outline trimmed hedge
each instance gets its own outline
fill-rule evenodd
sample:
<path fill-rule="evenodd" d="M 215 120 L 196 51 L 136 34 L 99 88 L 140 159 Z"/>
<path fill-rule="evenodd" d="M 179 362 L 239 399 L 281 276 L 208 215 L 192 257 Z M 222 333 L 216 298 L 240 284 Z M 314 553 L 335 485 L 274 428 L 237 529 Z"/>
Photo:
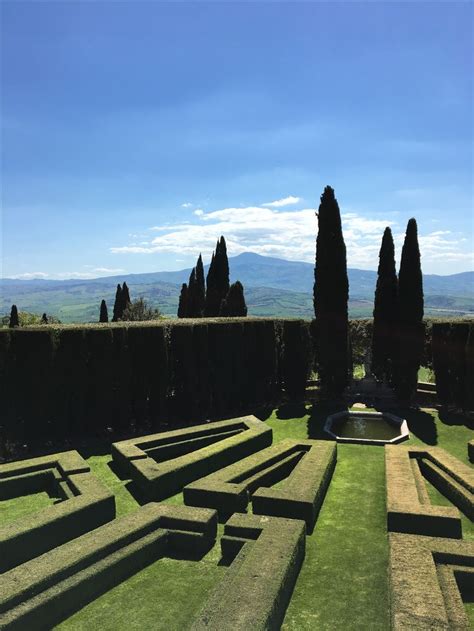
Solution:
<path fill-rule="evenodd" d="M 160 558 L 178 553 L 182 556 L 192 558 L 207 551 L 214 545 L 217 531 L 217 518 L 214 511 L 150 503 L 135 512 L 89 532 L 76 539 L 56 548 L 47 554 L 16 567 L 0 576 L 0 628 L 12 630 L 51 628 L 113 587 Z"/>
<path fill-rule="evenodd" d="M 460 516 L 456 508 L 430 505 L 422 474 L 442 493 L 464 512 L 472 518 L 472 495 L 474 488 L 474 474 L 472 469 L 441 448 L 436 447 L 426 448 L 394 446 L 385 446 L 387 517 L 387 529 L 392 531 L 441 537 L 461 538 L 462 533 Z"/>
<path fill-rule="evenodd" d="M 472 385 L 474 374 L 474 322 L 454 322 L 434 323 L 432 329 L 432 341 L 433 363 L 437 387 L 438 398 L 442 404 L 468 410 L 474 410 L 474 397 Z"/>
<path fill-rule="evenodd" d="M 448 629 L 467 630 L 471 628 L 463 603 L 463 596 L 469 600 L 468 590 L 472 590 L 474 578 L 474 542 L 394 533 L 389 533 L 389 575 L 391 610 L 391 627 L 394 631 Z"/>
<path fill-rule="evenodd" d="M 305 454 L 279 489 L 263 487 L 258 488 L 252 496 L 252 509 L 254 514 L 277 516 L 296 519 L 301 519 L 305 521 L 308 534 L 312 533 L 313 529 L 336 465 L 337 455 L 337 443 L 330 441 L 301 441 L 305 443 L 312 443 L 311 447 Z"/>
<path fill-rule="evenodd" d="M 308 322 L 252 318 L 216 318 L 148 323 L 119 323 L 95 325 L 8 329 L 0 329 L 0 394 L 2 398 L 2 417 L 0 421 L 0 438 L 4 441 L 27 442 L 83 436 L 103 435 L 109 430 L 138 432 L 156 427 L 163 422 L 194 423 L 208 419 L 236 416 L 253 408 L 278 402 L 284 389 L 291 396 L 303 396 L 312 356 Z"/>
<path fill-rule="evenodd" d="M 271 444 L 272 438 L 272 429 L 251 415 L 224 421 L 199 425 L 184 429 L 150 435 L 118 442 L 112 445 L 112 454 L 114 461 L 121 470 L 132 478 L 146 498 L 156 500 L 165 498 L 180 492 L 185 485 L 209 473 L 232 463 Z"/>
<path fill-rule="evenodd" d="M 263 514 L 305 520 L 308 531 L 312 531 L 335 466 L 337 449 L 336 443 L 327 441 L 297 440 L 287 439 L 227 467 L 198 480 L 183 489 L 184 501 L 188 505 L 216 508 L 221 519 L 225 519 L 229 514 L 236 512 L 245 512 L 251 500 L 254 514 Z M 266 488 L 284 479 L 282 487 L 278 489 Z"/>
<path fill-rule="evenodd" d="M 255 318 L 203 318 L 169 321 L 71 326 L 45 325 L 39 328 L 0 329 L 0 392 L 2 411 L 0 422 L 0 440 L 5 444 L 9 441 L 28 443 L 36 440 L 65 439 L 75 436 L 103 435 L 108 430 L 141 432 L 158 427 L 162 423 L 191 423 L 240 415 L 258 407 L 279 402 L 283 394 L 294 399 L 303 398 L 310 370 L 317 367 L 316 321 Z M 472 322 L 426 320 L 425 325 L 424 365 L 431 365 L 432 354 L 440 402 L 466 409 L 474 409 L 474 389 L 470 387 L 470 377 L 474 372 L 474 326 Z M 372 320 L 349 321 L 353 363 L 361 363 L 370 344 Z"/>
<path fill-rule="evenodd" d="M 64 500 L 41 511 L 0 527 L 0 573 L 39 555 L 115 518 L 115 498 L 90 471 L 89 466 L 75 450 L 43 457 L 0 465 L 0 498 L 5 499 L 42 490 L 53 492 Z"/>
<path fill-rule="evenodd" d="M 221 541 L 222 557 L 233 562 L 191 626 L 191 631 L 221 631 L 228 628 L 234 631 L 266 631 L 280 628 L 304 559 L 305 551 L 305 526 L 303 521 L 261 516 L 236 514 L 226 523 Z"/>

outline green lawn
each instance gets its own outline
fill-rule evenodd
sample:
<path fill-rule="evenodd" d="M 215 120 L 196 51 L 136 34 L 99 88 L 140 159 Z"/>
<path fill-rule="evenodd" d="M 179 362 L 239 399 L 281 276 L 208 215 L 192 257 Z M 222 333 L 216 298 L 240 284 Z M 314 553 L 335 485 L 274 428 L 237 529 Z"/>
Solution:
<path fill-rule="evenodd" d="M 388 547 L 386 529 L 384 450 L 380 446 L 338 445 L 338 462 L 314 532 L 306 540 L 306 558 L 295 587 L 283 626 L 285 630 L 346 629 L 389 629 L 389 612 L 387 575 Z M 99 626 L 103 631 L 122 629 L 185 629 L 226 569 L 219 564 L 220 550 L 217 544 L 201 561 L 159 560 L 91 603 L 59 626 L 65 629 L 90 629 Z M 467 443 L 473 434 L 462 418 L 451 415 L 440 417 L 435 410 L 424 409 L 417 411 L 396 410 L 398 414 L 407 418 L 411 430 L 410 444 L 440 445 L 462 461 L 467 462 Z M 274 443 L 286 438 L 325 438 L 323 427 L 326 416 L 332 410 L 308 405 L 284 406 L 274 411 L 265 421 L 273 428 Z M 87 459 L 93 471 L 115 493 L 118 517 L 137 509 L 139 505 L 128 489 L 128 481 L 120 479 L 112 469 L 110 455 L 92 455 Z M 17 502 L 0 502 L 1 515 L 21 515 L 25 508 L 24 497 Z M 474 527 L 467 518 L 463 518 L 463 534 L 465 538 L 474 539 Z M 428 490 L 434 503 L 448 503 L 445 498 L 428 484 Z M 42 507 L 45 500 L 34 495 L 30 508 L 34 510 Z M 167 503 L 182 503 L 182 493 L 168 499 Z M 472 619 L 474 615 L 473 604 L 465 606 Z"/>
<path fill-rule="evenodd" d="M 53 504 L 55 500 L 49 496 L 47 492 L 39 492 L 0 501 L 0 524 L 5 525 L 14 521 L 20 520 L 29 515 L 47 507 Z"/>

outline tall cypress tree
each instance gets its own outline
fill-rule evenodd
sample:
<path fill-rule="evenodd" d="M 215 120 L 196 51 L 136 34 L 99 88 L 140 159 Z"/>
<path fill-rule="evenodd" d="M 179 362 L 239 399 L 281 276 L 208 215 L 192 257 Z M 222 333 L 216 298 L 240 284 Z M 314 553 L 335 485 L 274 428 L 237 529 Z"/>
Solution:
<path fill-rule="evenodd" d="M 401 257 L 398 284 L 399 310 L 398 345 L 398 356 L 395 383 L 398 397 L 403 400 L 410 400 L 416 392 L 418 372 L 423 351 L 424 333 L 423 317 L 424 313 L 423 287 L 420 255 L 417 232 L 416 219 L 412 218 L 408 221 Z"/>
<path fill-rule="evenodd" d="M 219 311 L 220 309 L 220 304 L 226 297 L 230 288 L 229 275 L 229 267 L 226 244 L 224 236 L 221 236 L 217 246 L 216 255 L 217 264 L 216 266 L 217 288 L 219 296 Z"/>
<path fill-rule="evenodd" d="M 125 310 L 131 303 L 129 289 L 126 282 L 124 282 L 122 288 L 122 315 Z"/>
<path fill-rule="evenodd" d="M 178 318 L 183 318 L 187 317 L 188 309 L 187 311 L 188 293 L 188 287 L 186 283 L 183 283 L 181 289 L 179 300 L 178 310 L 177 314 Z"/>
<path fill-rule="evenodd" d="M 332 188 L 325 186 L 318 212 L 318 232 L 316 244 L 316 259 L 313 298 L 316 321 L 318 356 L 318 367 L 321 386 L 324 391 L 331 396 L 340 395 L 348 383 L 349 357 L 348 348 L 348 282 L 345 245 L 343 237 L 339 207 Z"/>
<path fill-rule="evenodd" d="M 188 284 L 187 297 L 187 317 L 197 317 L 197 291 L 196 272 L 196 268 L 193 268 L 190 275 Z"/>
<path fill-rule="evenodd" d="M 374 301 L 372 347 L 372 372 L 378 380 L 392 383 L 392 375 L 395 358 L 398 315 L 398 282 L 396 274 L 394 244 L 391 230 L 388 226 L 384 232 L 380 249 L 377 281 Z"/>
<path fill-rule="evenodd" d="M 220 315 L 230 317 L 243 317 L 247 316 L 247 307 L 245 302 L 243 285 L 238 281 L 237 281 L 231 285 L 227 294 L 226 298 L 222 301 L 220 309 Z"/>
<path fill-rule="evenodd" d="M 10 328 L 19 327 L 19 322 L 18 311 L 16 305 L 12 305 L 11 309 L 9 325 Z"/>
<path fill-rule="evenodd" d="M 101 302 L 100 309 L 100 313 L 99 322 L 102 323 L 108 323 L 108 312 L 106 302 L 104 299 Z"/>
<path fill-rule="evenodd" d="M 123 312 L 123 308 L 122 289 L 119 283 L 117 286 L 114 305 L 112 322 L 115 322 L 121 319 Z"/>
<path fill-rule="evenodd" d="M 219 313 L 220 301 L 217 286 L 217 273 L 216 269 L 217 265 L 217 250 L 219 246 L 219 240 L 216 246 L 216 250 L 212 255 L 211 262 L 208 271 L 206 282 L 205 316 L 210 317 L 217 316 Z"/>
<path fill-rule="evenodd" d="M 201 253 L 198 258 L 195 270 L 196 287 L 195 290 L 195 300 L 196 308 L 195 306 L 196 313 L 195 317 L 201 317 L 204 315 L 205 307 L 205 287 L 204 270 L 202 258 Z"/>

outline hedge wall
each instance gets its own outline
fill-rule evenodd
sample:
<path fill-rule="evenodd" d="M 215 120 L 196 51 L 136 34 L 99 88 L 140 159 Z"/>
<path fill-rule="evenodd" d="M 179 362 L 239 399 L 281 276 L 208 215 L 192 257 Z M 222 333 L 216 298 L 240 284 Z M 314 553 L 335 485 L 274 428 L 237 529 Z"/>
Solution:
<path fill-rule="evenodd" d="M 253 408 L 277 402 L 283 392 L 290 398 L 302 397 L 311 368 L 317 368 L 315 329 L 311 321 L 255 318 L 217 318 L 143 323 L 123 323 L 58 327 L 54 325 L 23 329 L 0 329 L 0 441 L 29 441 L 99 434 L 110 428 L 116 431 L 155 427 L 162 422 L 198 422 L 209 418 L 220 419 L 248 412 Z M 439 398 L 443 404 L 474 410 L 474 391 L 469 387 L 474 365 L 474 321 L 440 321 L 427 319 L 423 365 L 434 367 Z M 350 320 L 351 344 L 354 365 L 363 361 L 366 348 L 370 347 L 372 320 Z"/>
<path fill-rule="evenodd" d="M 284 390 L 292 397 L 303 394 L 309 369 L 313 361 L 309 334 L 310 323 L 302 320 L 284 321 L 255 318 L 222 318 L 131 324 L 118 324 L 8 329 L 0 329 L 0 441 L 30 441 L 104 434 L 109 428 L 115 431 L 155 427 L 160 422 L 194 423 L 209 418 L 225 418 L 278 400 Z"/>
<path fill-rule="evenodd" d="M 474 321 L 459 321 L 435 322 L 432 327 L 432 356 L 437 388 L 438 399 L 443 405 L 452 406 L 466 410 L 474 410 L 474 392 L 472 386 L 474 375 Z"/>

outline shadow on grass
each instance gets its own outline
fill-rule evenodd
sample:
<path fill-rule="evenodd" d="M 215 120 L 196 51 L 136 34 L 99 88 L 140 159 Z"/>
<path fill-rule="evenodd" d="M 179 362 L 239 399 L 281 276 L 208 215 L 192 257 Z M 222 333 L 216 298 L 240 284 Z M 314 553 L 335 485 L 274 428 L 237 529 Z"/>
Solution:
<path fill-rule="evenodd" d="M 277 419 L 286 420 L 300 418 L 307 415 L 308 412 L 304 401 L 296 401 L 294 402 L 288 402 L 283 404 L 277 408 L 276 415 Z"/>
<path fill-rule="evenodd" d="M 340 402 L 321 401 L 313 404 L 311 408 L 310 416 L 307 423 L 308 438 L 320 440 L 335 440 L 324 431 L 324 426 L 328 416 L 335 413 L 343 411 L 347 411 L 347 406 Z"/>
<path fill-rule="evenodd" d="M 202 560 L 212 549 L 216 544 L 218 540 L 209 540 L 205 546 L 201 548 L 183 548 L 170 542 L 170 548 L 167 550 L 166 557 L 176 560 L 196 561 L 197 562 Z"/>
<path fill-rule="evenodd" d="M 258 419 L 262 421 L 266 421 L 271 415 L 274 409 L 274 405 L 270 405 L 268 406 L 264 406 L 254 410 L 252 414 L 258 418 Z"/>
<path fill-rule="evenodd" d="M 433 414 L 427 412 L 416 408 L 391 408 L 385 411 L 387 411 L 406 420 L 408 425 L 409 432 L 414 434 L 420 440 L 429 445 L 434 446 L 438 444 L 438 436 L 435 421 Z"/>
<path fill-rule="evenodd" d="M 456 412 L 443 407 L 440 407 L 438 414 L 439 418 L 442 423 L 449 426 L 464 426 L 469 429 L 474 429 L 474 418 L 468 418 L 468 416 L 460 412 Z"/>
<path fill-rule="evenodd" d="M 130 475 L 123 472 L 123 470 L 119 468 L 114 460 L 110 460 L 107 464 L 108 468 L 109 467 L 116 477 L 122 481 L 126 480 L 130 480 Z"/>

